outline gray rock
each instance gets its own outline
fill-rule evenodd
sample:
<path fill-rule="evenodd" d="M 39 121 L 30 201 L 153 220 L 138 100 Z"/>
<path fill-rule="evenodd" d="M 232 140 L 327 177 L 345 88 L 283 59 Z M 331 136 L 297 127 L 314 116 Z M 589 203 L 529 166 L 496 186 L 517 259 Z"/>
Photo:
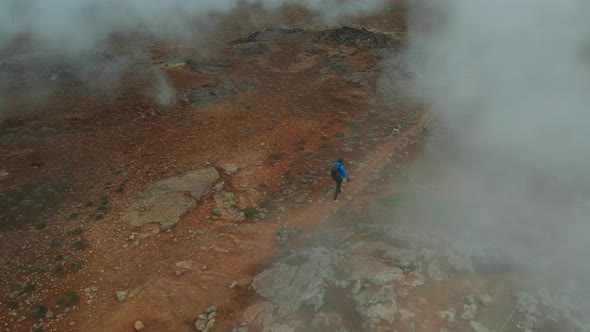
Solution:
<path fill-rule="evenodd" d="M 307 202 L 308 198 L 305 194 L 302 194 L 295 197 L 294 202 L 299 204 L 303 204 L 303 203 Z"/>
<path fill-rule="evenodd" d="M 228 163 L 230 164 L 226 164 L 220 165 L 221 168 L 227 175 L 232 176 L 236 174 L 239 171 L 240 167 L 238 164 L 232 163 Z"/>
<path fill-rule="evenodd" d="M 257 217 L 262 220 L 266 219 L 266 214 L 262 212 L 261 212 L 259 213 L 258 213 Z"/>
<path fill-rule="evenodd" d="M 488 294 L 479 294 L 478 297 L 478 303 L 481 305 L 486 306 L 490 306 L 493 302 L 493 301 L 492 297 Z"/>
<path fill-rule="evenodd" d="M 145 328 L 144 324 L 140 321 L 139 320 L 134 323 L 134 327 L 136 331 L 140 331 L 144 329 Z"/>
<path fill-rule="evenodd" d="M 54 313 L 50 310 L 48 310 L 45 315 L 46 318 L 49 319 L 53 318 L 54 317 Z"/>
<path fill-rule="evenodd" d="M 199 317 L 195 323 L 195 327 L 198 331 L 205 332 L 206 330 L 208 321 L 207 320 L 205 316 L 204 320 L 202 317 Z"/>
<path fill-rule="evenodd" d="M 478 309 L 476 304 L 470 303 L 472 304 L 464 304 L 463 307 L 463 311 L 460 317 L 464 320 L 470 321 L 474 319 L 475 319 L 476 315 L 477 315 Z"/>
<path fill-rule="evenodd" d="M 394 323 L 394 317 L 397 312 L 397 304 L 395 299 L 396 297 L 392 286 L 388 285 L 389 286 L 377 287 L 373 287 L 369 289 L 365 289 L 354 296 L 355 303 L 356 301 L 355 309 L 360 315 L 363 321 L 362 325 L 364 329 L 373 330 L 377 324 L 386 323 L 390 325 Z"/>
<path fill-rule="evenodd" d="M 315 311 L 319 309 L 324 305 L 324 297 L 328 287 L 336 282 L 335 273 L 332 266 L 339 263 L 341 259 L 336 251 L 331 251 L 324 248 L 313 248 L 285 258 L 280 260 L 271 267 L 255 277 L 252 286 L 259 295 L 277 305 L 278 309 L 277 313 L 281 318 L 297 311 L 302 305 L 311 305 Z"/>
<path fill-rule="evenodd" d="M 470 321 L 470 326 L 472 327 L 475 332 L 490 332 L 490 329 L 486 327 L 482 324 L 476 321 L 472 321 L 474 320 Z"/>
<path fill-rule="evenodd" d="M 213 168 L 208 168 L 191 172 L 181 177 L 175 177 L 156 182 L 149 187 L 147 192 L 138 201 L 134 202 L 121 219 L 135 227 L 139 227 L 149 223 L 159 223 L 161 229 L 167 229 L 178 223 L 183 215 L 196 207 L 196 202 L 210 188 L 211 184 L 219 178 L 218 172 Z"/>
<path fill-rule="evenodd" d="M 127 298 L 129 294 L 128 291 L 118 291 L 116 292 L 116 296 L 118 300 L 119 301 L 123 301 Z"/>
<path fill-rule="evenodd" d="M 207 314 L 217 311 L 217 307 L 215 306 L 210 306 L 210 307 L 206 309 L 206 313 L 209 313 Z"/>

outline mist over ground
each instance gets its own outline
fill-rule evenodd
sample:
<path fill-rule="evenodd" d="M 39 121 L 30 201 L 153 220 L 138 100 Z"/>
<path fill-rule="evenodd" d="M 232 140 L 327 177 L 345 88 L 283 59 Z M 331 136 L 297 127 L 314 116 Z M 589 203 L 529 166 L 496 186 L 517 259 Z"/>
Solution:
<path fill-rule="evenodd" d="M 573 286 L 578 295 L 589 291 L 586 282 L 590 276 L 590 269 L 585 262 L 590 254 L 590 234 L 589 157 L 587 150 L 590 134 L 587 129 L 590 118 L 590 57 L 588 51 L 590 43 L 590 22 L 585 14 L 589 5 L 583 1 L 486 1 L 451 0 L 439 2 L 422 2 L 410 13 L 409 50 L 404 58 L 414 74 L 416 94 L 430 105 L 441 126 L 433 132 L 426 145 L 426 152 L 416 163 L 410 174 L 425 189 L 407 208 L 394 213 L 393 221 L 406 227 L 432 235 L 432 242 L 447 237 L 449 250 L 476 256 L 503 255 L 513 268 L 536 272 L 535 285 L 562 289 Z"/>
<path fill-rule="evenodd" d="M 147 0 L 113 1 L 83 0 L 79 1 L 65 0 L 48 1 L 34 0 L 8 0 L 0 3 L 0 49 L 21 34 L 29 35 L 35 48 L 47 49 L 75 49 L 93 47 L 105 42 L 112 34 L 141 34 L 161 39 L 169 40 L 173 39 L 188 40 L 216 25 L 215 14 L 223 14 L 242 6 L 257 5 L 268 11 L 278 10 L 287 5 L 301 6 L 310 10 L 329 22 L 335 22 L 343 16 L 369 14 L 383 7 L 388 2 L 384 0 L 361 1 L 357 0 L 340 1 L 336 0 L 323 1 L 315 0 L 294 1 L 276 0 L 225 0 L 219 1 L 197 0 L 175 0 L 169 1 Z"/>

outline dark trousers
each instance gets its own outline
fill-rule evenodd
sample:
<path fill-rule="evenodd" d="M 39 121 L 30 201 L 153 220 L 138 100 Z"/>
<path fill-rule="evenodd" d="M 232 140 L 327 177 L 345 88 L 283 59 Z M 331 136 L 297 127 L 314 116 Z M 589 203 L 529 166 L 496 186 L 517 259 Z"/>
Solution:
<path fill-rule="evenodd" d="M 334 201 L 335 199 L 336 201 L 338 194 L 342 192 L 341 185 L 342 187 L 343 178 L 340 178 L 335 180 L 336 182 L 336 189 L 334 197 Z"/>

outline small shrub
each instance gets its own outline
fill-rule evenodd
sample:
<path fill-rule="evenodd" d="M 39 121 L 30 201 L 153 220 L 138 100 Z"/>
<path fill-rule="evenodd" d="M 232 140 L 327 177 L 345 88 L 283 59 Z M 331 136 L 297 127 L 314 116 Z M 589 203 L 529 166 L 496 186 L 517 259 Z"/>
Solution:
<path fill-rule="evenodd" d="M 37 328 L 39 327 L 35 328 L 31 331 L 34 332 L 46 332 L 46 330 L 42 328 Z"/>
<path fill-rule="evenodd" d="M 69 293 L 59 295 L 56 299 L 56 303 L 60 305 L 61 306 L 68 306 L 74 303 L 77 303 L 80 299 L 79 295 L 77 293 L 73 292 L 69 292 Z"/>
<path fill-rule="evenodd" d="M 37 318 L 44 318 L 48 310 L 48 309 L 45 305 L 39 304 L 33 306 L 29 309 L 29 313 L 32 317 Z"/>
<path fill-rule="evenodd" d="M 81 227 L 77 227 L 73 229 L 70 232 L 70 234 L 75 235 L 79 235 L 83 233 L 83 229 Z"/>
<path fill-rule="evenodd" d="M 87 207 L 92 207 L 93 206 L 93 202 L 88 202 L 84 205 Z"/>
<path fill-rule="evenodd" d="M 338 132 L 333 135 L 336 137 L 341 138 L 345 136 L 346 135 L 342 132 Z"/>
<path fill-rule="evenodd" d="M 71 263 L 70 266 L 74 269 L 79 271 L 80 270 L 83 268 L 83 264 L 80 262 L 73 262 L 75 263 Z"/>
<path fill-rule="evenodd" d="M 28 285 L 24 285 L 18 292 L 19 295 L 32 292 L 36 290 L 36 286 L 32 284 L 26 284 Z"/>
<path fill-rule="evenodd" d="M 50 243 L 51 247 L 58 247 L 62 245 L 63 244 L 63 240 L 60 238 L 55 238 L 53 239 L 52 239 Z"/>
<path fill-rule="evenodd" d="M 79 214 L 77 213 L 72 213 L 69 215 L 69 219 L 71 220 L 75 219 L 79 217 Z"/>
<path fill-rule="evenodd" d="M 75 241 L 72 245 L 72 248 L 76 250 L 81 250 L 86 248 L 89 247 L 89 243 L 87 241 L 81 240 L 77 240 L 79 241 Z"/>
<path fill-rule="evenodd" d="M 311 151 L 307 151 L 305 152 L 300 156 L 303 158 L 307 159 L 312 157 L 313 153 Z"/>
<path fill-rule="evenodd" d="M 56 265 L 53 270 L 54 273 L 59 274 L 63 274 L 65 271 L 64 267 L 61 265 Z"/>
<path fill-rule="evenodd" d="M 251 218 L 257 215 L 258 211 L 255 208 L 251 207 L 247 207 L 243 212 L 245 217 L 247 218 Z"/>
<path fill-rule="evenodd" d="M 116 189 L 115 192 L 118 193 L 122 193 L 124 192 L 124 188 L 122 187 L 120 187 Z"/>
<path fill-rule="evenodd" d="M 327 136 L 323 135 L 322 137 L 321 135 L 321 140 L 324 141 L 328 141 L 329 139 Z"/>
<path fill-rule="evenodd" d="M 62 261 L 64 258 L 64 256 L 60 254 L 54 256 L 54 261 L 57 262 Z"/>
<path fill-rule="evenodd" d="M 98 214 L 96 215 L 95 216 L 95 220 L 98 221 L 103 219 L 104 218 L 102 214 Z"/>
<path fill-rule="evenodd" d="M 107 207 L 103 205 L 96 208 L 97 211 L 101 211 L 102 212 L 107 211 Z"/>
<path fill-rule="evenodd" d="M 284 157 L 284 153 L 273 153 L 269 155 L 269 158 L 276 161 L 280 160 Z"/>
<path fill-rule="evenodd" d="M 48 225 L 44 222 L 40 222 L 42 223 L 39 223 L 35 225 L 35 229 L 40 230 L 45 229 L 47 226 Z"/>
<path fill-rule="evenodd" d="M 261 188 L 268 188 L 269 187 L 268 184 L 264 183 L 260 183 L 258 186 Z"/>
<path fill-rule="evenodd" d="M 14 300 L 10 300 L 7 304 L 8 309 L 11 310 L 16 310 L 18 307 L 18 302 Z"/>

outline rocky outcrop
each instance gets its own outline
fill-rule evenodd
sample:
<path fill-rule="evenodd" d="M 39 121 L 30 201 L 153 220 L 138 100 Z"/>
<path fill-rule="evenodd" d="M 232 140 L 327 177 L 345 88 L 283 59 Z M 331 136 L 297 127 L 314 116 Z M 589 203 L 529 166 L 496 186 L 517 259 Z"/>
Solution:
<path fill-rule="evenodd" d="M 179 222 L 182 215 L 194 209 L 198 200 L 208 191 L 211 186 L 219 177 L 219 173 L 213 168 L 207 168 L 191 172 L 181 177 L 175 177 L 159 181 L 149 186 L 147 192 L 137 201 L 131 205 L 131 206 L 123 217 L 125 221 L 136 227 L 142 226 L 149 223 L 158 223 L 161 229 L 167 229 L 173 226 Z"/>
<path fill-rule="evenodd" d="M 341 28 L 326 30 L 320 37 L 320 42 L 335 42 L 339 44 L 350 44 L 367 49 L 382 49 L 384 48 L 401 49 L 403 45 L 400 40 L 391 36 L 381 33 L 373 32 L 363 28 L 359 29 L 345 26 Z"/>

